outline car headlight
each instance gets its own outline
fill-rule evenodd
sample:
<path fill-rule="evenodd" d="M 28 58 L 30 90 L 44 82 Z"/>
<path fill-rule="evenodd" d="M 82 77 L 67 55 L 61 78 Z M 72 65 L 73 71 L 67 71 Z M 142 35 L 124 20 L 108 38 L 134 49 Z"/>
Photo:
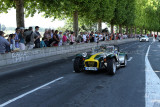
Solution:
<path fill-rule="evenodd" d="M 87 55 L 86 51 L 85 53 L 82 53 L 83 58 L 84 57 L 88 56 Z"/>

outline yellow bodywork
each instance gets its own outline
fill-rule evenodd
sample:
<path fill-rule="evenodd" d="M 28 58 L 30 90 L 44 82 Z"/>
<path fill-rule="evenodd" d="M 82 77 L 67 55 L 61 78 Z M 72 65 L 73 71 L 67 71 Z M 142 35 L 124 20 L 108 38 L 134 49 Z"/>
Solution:
<path fill-rule="evenodd" d="M 84 62 L 86 68 L 87 67 L 86 64 L 86 62 L 97 62 L 97 68 L 99 68 L 99 61 L 95 59 L 96 56 L 102 54 L 103 52 L 99 53 L 92 55 L 88 60 L 87 58 Z"/>

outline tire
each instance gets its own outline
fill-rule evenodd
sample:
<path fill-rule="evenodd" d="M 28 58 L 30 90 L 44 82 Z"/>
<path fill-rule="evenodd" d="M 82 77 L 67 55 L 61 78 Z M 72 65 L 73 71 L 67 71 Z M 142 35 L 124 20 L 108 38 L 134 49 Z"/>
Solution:
<path fill-rule="evenodd" d="M 76 58 L 75 58 L 73 66 L 74 66 L 74 69 L 75 73 L 79 73 L 83 71 L 84 65 L 83 63 L 85 62 L 83 61 L 82 57 L 78 57 Z"/>
<path fill-rule="evenodd" d="M 107 64 L 107 70 L 108 74 L 113 75 L 115 75 L 116 71 L 116 62 L 114 58 L 110 59 L 109 58 L 107 62 L 108 66 Z"/>
<path fill-rule="evenodd" d="M 124 60 L 124 63 L 122 64 L 125 68 L 127 65 L 127 55 Z"/>

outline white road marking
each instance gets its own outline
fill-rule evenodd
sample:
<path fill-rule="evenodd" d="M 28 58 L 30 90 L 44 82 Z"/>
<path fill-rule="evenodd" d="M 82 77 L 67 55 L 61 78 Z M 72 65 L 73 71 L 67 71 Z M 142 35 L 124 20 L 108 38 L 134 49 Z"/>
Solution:
<path fill-rule="evenodd" d="M 160 80 L 159 78 L 153 70 L 153 69 L 150 64 L 148 57 L 150 49 L 150 45 L 148 48 L 148 50 L 145 57 L 145 80 L 146 78 L 145 87 L 145 107 L 160 107 L 160 101 L 159 103 L 160 99 Z"/>
<path fill-rule="evenodd" d="M 127 60 L 130 61 L 134 58 L 132 57 L 131 57 Z"/>
<path fill-rule="evenodd" d="M 43 85 L 32 90 L 21 95 L 6 102 L 2 104 L 0 104 L 0 107 L 3 107 L 8 105 L 13 102 L 22 98 L 34 92 L 47 86 L 53 83 L 55 83 L 55 82 L 60 80 L 64 78 L 65 77 L 62 77 L 58 78 L 50 82 Z"/>

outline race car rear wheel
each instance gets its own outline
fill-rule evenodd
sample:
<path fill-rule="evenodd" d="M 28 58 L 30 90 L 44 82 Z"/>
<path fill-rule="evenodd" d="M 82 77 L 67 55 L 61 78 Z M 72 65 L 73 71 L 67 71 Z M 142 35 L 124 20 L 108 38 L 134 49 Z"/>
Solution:
<path fill-rule="evenodd" d="M 108 64 L 107 67 L 107 72 L 111 75 L 115 75 L 117 67 L 116 69 L 116 62 L 114 58 L 112 59 L 108 59 L 107 64 Z"/>
<path fill-rule="evenodd" d="M 83 61 L 82 57 L 77 57 L 76 59 L 75 57 L 74 63 L 73 67 L 74 65 L 74 71 L 77 73 L 79 73 L 83 71 L 84 65 L 83 63 L 85 62 Z"/>

